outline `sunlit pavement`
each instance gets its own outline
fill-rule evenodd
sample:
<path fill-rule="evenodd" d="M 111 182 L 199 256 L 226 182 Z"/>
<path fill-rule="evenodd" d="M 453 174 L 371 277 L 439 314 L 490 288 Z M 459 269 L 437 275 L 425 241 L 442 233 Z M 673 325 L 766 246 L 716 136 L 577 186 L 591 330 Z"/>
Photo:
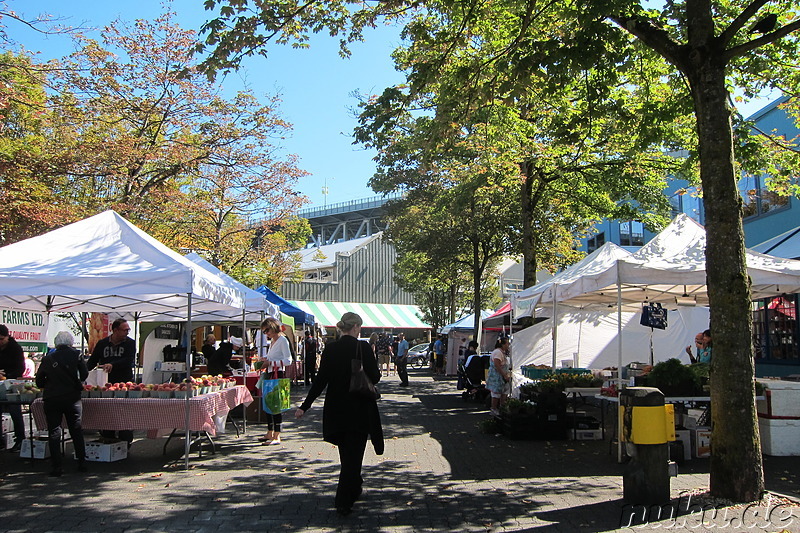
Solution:
<path fill-rule="evenodd" d="M 214 455 L 206 445 L 201 458 L 193 451 L 188 472 L 184 467 L 182 440 L 173 440 L 163 456 L 164 439 L 149 440 L 138 434 L 128 459 L 114 463 L 90 463 L 90 473 L 78 474 L 73 461 L 66 460 L 64 477 L 48 478 L 48 461 L 30 461 L 0 450 L 0 531 L 532 531 L 595 532 L 625 529 L 632 531 L 800 531 L 800 508 L 787 508 L 785 499 L 775 499 L 769 507 L 717 508 L 700 505 L 686 494 L 708 486 L 708 460 L 695 460 L 682 464 L 679 477 L 671 479 L 672 503 L 657 510 L 623 506 L 622 498 L 622 466 L 617 464 L 608 441 L 548 441 L 510 440 L 500 435 L 480 433 L 479 423 L 490 418 L 484 406 L 463 401 L 453 378 L 433 378 L 427 370 L 411 370 L 411 386 L 402 389 L 396 376 L 385 377 L 379 386 L 383 394 L 380 404 L 386 439 L 386 454 L 377 457 L 368 444 L 363 473 L 364 494 L 349 517 L 337 516 L 332 502 L 339 469 L 337 449 L 321 440 L 322 397 L 301 421 L 294 421 L 293 412 L 286 412 L 281 446 L 263 446 L 256 440 L 265 430 L 262 424 L 248 423 L 247 434 L 238 438 L 232 428 L 215 439 L 219 449 Z M 800 458 L 766 458 L 765 463 L 767 487 L 799 500 Z M 294 386 L 292 394 L 295 406 L 308 389 Z"/>

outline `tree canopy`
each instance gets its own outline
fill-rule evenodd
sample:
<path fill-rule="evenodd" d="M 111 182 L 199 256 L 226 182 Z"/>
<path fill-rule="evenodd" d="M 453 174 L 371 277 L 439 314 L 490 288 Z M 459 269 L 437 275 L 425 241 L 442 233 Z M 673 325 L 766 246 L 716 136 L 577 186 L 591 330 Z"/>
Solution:
<path fill-rule="evenodd" d="M 347 42 L 362 39 L 363 29 L 383 21 L 404 23 L 404 36 L 431 53 L 407 70 L 412 96 L 424 93 L 430 84 L 449 79 L 450 70 L 464 73 L 452 92 L 475 109 L 498 97 L 516 97 L 535 87 L 536 98 L 546 98 L 548 81 L 556 87 L 583 72 L 592 72 L 585 85 L 594 105 L 615 105 L 614 92 L 629 83 L 657 98 L 639 100 L 655 120 L 639 123 L 643 130 L 657 132 L 662 125 L 689 127 L 694 136 L 677 147 L 688 151 L 687 170 L 697 169 L 703 193 L 707 234 L 706 264 L 715 354 L 712 364 L 713 455 L 711 465 L 712 492 L 737 501 L 750 501 L 761 495 L 763 480 L 754 401 L 749 287 L 745 269 L 741 199 L 736 185 L 738 172 L 748 164 L 733 155 L 745 157 L 752 138 L 750 129 L 732 127 L 737 118 L 732 111 L 732 88 L 738 88 L 746 98 L 771 88 L 795 93 L 797 85 L 798 41 L 793 34 L 800 26 L 793 0 L 689 0 L 657 2 L 625 0 L 462 2 L 447 0 L 391 0 L 372 4 L 345 0 L 307 2 L 280 0 L 266 8 L 240 0 L 206 0 L 207 9 L 220 8 L 218 15 L 204 26 L 206 43 L 197 49 L 208 53 L 203 65 L 211 75 L 219 69 L 236 68 L 244 55 L 266 52 L 268 42 L 305 46 L 309 34 L 325 30 L 342 38 L 344 55 Z M 575 123 L 577 136 L 590 124 L 584 115 Z M 494 72 L 487 83 L 470 83 L 484 72 Z M 642 65 L 648 65 L 636 81 L 625 78 Z M 474 49 L 476 62 L 460 63 Z M 793 163 L 792 157 L 785 157 L 781 164 Z M 492 65 L 491 70 L 476 67 Z"/>
<path fill-rule="evenodd" d="M 0 74 L 16 83 L 5 111 L 0 153 L 5 182 L 0 210 L 6 244 L 107 209 L 112 208 L 161 240 L 179 251 L 193 250 L 207 256 L 210 261 L 253 285 L 265 283 L 275 287 L 296 268 L 285 252 L 303 246 L 310 230 L 306 222 L 296 218 L 296 211 L 306 200 L 296 189 L 297 179 L 306 173 L 298 168 L 295 156 L 283 153 L 278 144 L 291 128 L 279 115 L 279 97 L 258 98 L 251 92 L 240 92 L 228 98 L 198 70 L 192 56 L 197 35 L 174 24 L 174 14 L 168 11 L 153 21 L 139 20 L 130 25 L 118 21 L 105 29 L 100 42 L 78 34 L 74 54 L 34 69 L 31 57 L 6 55 Z"/>

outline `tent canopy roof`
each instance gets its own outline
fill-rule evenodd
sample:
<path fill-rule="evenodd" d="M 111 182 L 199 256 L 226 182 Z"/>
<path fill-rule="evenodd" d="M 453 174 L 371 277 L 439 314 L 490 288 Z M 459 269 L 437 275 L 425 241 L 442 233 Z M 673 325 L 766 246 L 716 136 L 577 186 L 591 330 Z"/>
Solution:
<path fill-rule="evenodd" d="M 534 304 L 557 301 L 578 307 L 590 305 L 615 305 L 618 298 L 617 288 L 619 284 L 622 304 L 637 304 L 647 300 L 675 305 L 680 302 L 707 305 L 705 262 L 705 248 L 706 238 L 704 228 L 685 214 L 681 214 L 659 234 L 634 254 L 620 257 L 590 255 L 550 280 L 514 295 L 515 311 L 525 307 L 524 300 L 532 300 Z M 777 258 L 747 250 L 746 255 L 748 273 L 751 278 L 751 293 L 755 300 L 785 293 L 800 292 L 800 261 Z"/>
<path fill-rule="evenodd" d="M 348 311 L 358 313 L 364 322 L 362 327 L 379 328 L 392 328 L 427 329 L 431 327 L 419 318 L 420 312 L 417 306 L 411 305 L 339 302 L 291 301 L 290 303 L 314 315 L 320 324 L 326 327 L 334 327 L 344 313 Z"/>
<path fill-rule="evenodd" d="M 184 318 L 190 294 L 193 310 L 242 309 L 244 297 L 240 290 L 230 287 L 218 276 L 196 265 L 127 221 L 114 211 L 107 211 L 42 235 L 0 248 L 0 276 L 3 286 L 0 305 L 31 310 L 76 312 L 95 311 L 130 316 L 148 313 Z"/>
<path fill-rule="evenodd" d="M 311 314 L 307 313 L 289 302 L 267 287 L 263 285 L 254 290 L 265 296 L 268 301 L 278 306 L 281 312 L 293 318 L 296 326 L 304 324 L 313 325 L 315 322 L 315 317 Z"/>
<path fill-rule="evenodd" d="M 443 334 L 447 334 L 451 331 L 466 331 L 474 329 L 475 314 L 473 313 L 463 317 L 448 325 L 447 325 L 440 329 L 439 333 Z M 493 314 L 494 310 L 481 310 L 481 317 L 482 320 Z"/>

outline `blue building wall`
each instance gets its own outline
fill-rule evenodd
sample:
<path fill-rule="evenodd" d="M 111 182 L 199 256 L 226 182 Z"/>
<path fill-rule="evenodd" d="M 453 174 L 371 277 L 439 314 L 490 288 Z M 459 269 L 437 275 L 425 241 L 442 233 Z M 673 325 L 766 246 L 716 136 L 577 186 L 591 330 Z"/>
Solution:
<path fill-rule="evenodd" d="M 780 197 L 766 190 L 764 180 L 765 176 L 743 176 L 738 184 L 745 204 L 745 216 L 743 220 L 746 246 L 752 247 L 796 227 L 800 226 L 800 199 L 793 197 Z M 668 196 L 673 207 L 673 217 L 680 213 L 685 213 L 702 225 L 705 224 L 704 210 L 698 189 L 684 180 L 670 179 L 664 192 Z M 793 119 L 779 106 L 789 99 L 785 96 L 772 102 L 747 118 L 754 121 L 758 129 L 765 132 L 776 132 L 790 139 L 800 134 L 800 130 Z M 595 234 L 582 240 L 579 249 L 585 252 L 590 252 L 597 248 L 599 243 L 611 241 L 633 252 L 640 246 L 625 245 L 621 242 L 620 221 L 604 220 L 597 224 Z M 654 233 L 644 230 L 644 244 L 653 238 Z"/>

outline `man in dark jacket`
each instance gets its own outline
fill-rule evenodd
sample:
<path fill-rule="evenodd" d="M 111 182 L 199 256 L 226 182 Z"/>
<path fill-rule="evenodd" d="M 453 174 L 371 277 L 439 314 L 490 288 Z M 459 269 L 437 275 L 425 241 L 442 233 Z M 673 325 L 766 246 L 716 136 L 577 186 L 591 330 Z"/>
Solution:
<path fill-rule="evenodd" d="M 108 372 L 108 383 L 128 382 L 133 380 L 133 367 L 135 359 L 136 349 L 135 341 L 129 337 L 130 327 L 125 319 L 119 318 L 112 323 L 112 335 L 97 342 L 87 363 L 88 371 L 101 366 Z M 129 448 L 133 438 L 133 430 L 122 430 L 118 432 L 108 430 L 100 431 L 102 436 L 109 438 L 119 438 L 128 442 Z"/>
<path fill-rule="evenodd" d="M 25 367 L 25 360 L 22 348 L 10 334 L 8 327 L 4 324 L 0 324 L 0 375 L 4 375 L 8 379 L 20 379 L 24 373 Z M 9 405 L 5 408 L 11 416 L 13 422 L 15 435 L 15 443 L 10 450 L 15 452 L 19 450 L 25 437 L 24 421 L 20 404 Z"/>
<path fill-rule="evenodd" d="M 44 357 L 36 375 L 36 385 L 43 389 L 43 405 L 47 423 L 52 466 L 51 476 L 62 476 L 61 432 L 62 415 L 66 421 L 73 443 L 79 471 L 86 472 L 85 444 L 81 424 L 82 409 L 81 398 L 82 383 L 88 376 L 88 371 L 85 363 L 77 350 L 73 348 L 74 338 L 68 331 L 60 331 L 55 338 L 56 349 Z"/>
<path fill-rule="evenodd" d="M 129 337 L 130 327 L 125 319 L 118 318 L 112 324 L 112 335 L 97 342 L 87 363 L 87 368 L 91 370 L 98 366 L 103 367 L 108 373 L 108 383 L 115 383 L 132 381 L 136 350 L 135 341 Z"/>

